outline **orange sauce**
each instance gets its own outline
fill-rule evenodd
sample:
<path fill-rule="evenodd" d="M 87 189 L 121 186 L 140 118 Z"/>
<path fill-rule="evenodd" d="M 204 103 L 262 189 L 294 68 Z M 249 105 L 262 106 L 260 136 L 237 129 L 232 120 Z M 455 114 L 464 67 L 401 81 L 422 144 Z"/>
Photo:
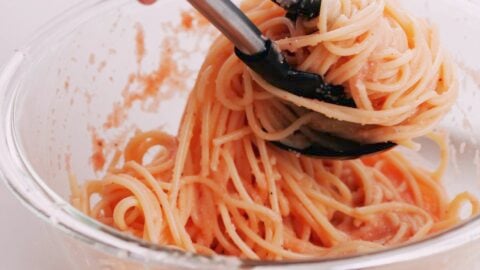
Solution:
<path fill-rule="evenodd" d="M 149 71 L 145 71 L 144 61 L 148 53 L 144 28 L 140 23 L 135 24 L 134 49 L 136 64 L 135 71 L 129 74 L 127 81 L 121 93 L 121 100 L 114 103 L 111 110 L 102 124 L 102 131 L 91 127 L 89 129 L 92 135 L 92 149 L 91 164 L 95 171 L 101 171 L 105 165 L 105 156 L 109 156 L 112 151 L 122 144 L 122 139 L 128 138 L 128 133 L 136 127 L 123 128 L 128 119 L 129 112 L 132 107 L 139 105 L 141 110 L 149 112 L 156 112 L 162 100 L 166 100 L 172 97 L 176 93 L 189 90 L 184 79 L 190 77 L 192 73 L 188 66 L 179 66 L 178 62 L 184 57 L 188 57 L 191 53 L 191 49 L 183 50 L 176 45 L 180 42 L 177 34 L 183 32 L 201 33 L 198 37 L 212 34 L 208 32 L 204 32 L 202 28 L 209 25 L 208 21 L 198 12 L 191 10 L 181 12 L 181 19 L 178 24 L 168 23 L 161 24 L 162 33 L 167 33 L 160 46 L 160 56 L 157 67 Z M 97 134 L 106 132 L 110 130 L 122 133 L 120 137 L 115 139 L 115 143 L 99 138 Z M 102 72 L 107 65 L 106 61 L 97 61 L 93 53 L 89 55 L 88 62 L 92 65 L 96 65 L 98 73 Z M 109 55 L 118 53 L 113 49 L 109 49 Z M 91 102 L 92 97 L 88 95 L 87 103 Z M 114 81 L 111 75 L 108 80 Z M 121 126 L 122 130 L 118 130 Z"/>
<path fill-rule="evenodd" d="M 98 135 L 94 128 L 89 128 L 91 134 L 92 154 L 90 158 L 90 161 L 94 170 L 99 171 L 103 169 L 105 164 L 106 160 L 104 152 L 105 140 Z"/>

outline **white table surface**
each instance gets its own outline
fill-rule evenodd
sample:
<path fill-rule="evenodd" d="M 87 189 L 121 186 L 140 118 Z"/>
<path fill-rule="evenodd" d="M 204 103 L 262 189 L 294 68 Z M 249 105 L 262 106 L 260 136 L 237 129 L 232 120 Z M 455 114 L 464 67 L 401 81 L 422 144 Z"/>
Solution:
<path fill-rule="evenodd" d="M 16 199 L 2 182 L 0 182 L 0 270 L 68 270 L 65 260 L 54 248 L 48 238 L 48 234 L 44 233 L 45 226 L 44 222 L 37 218 Z M 44 1 L 34 0 L 18 0 L 14 1 L 0 0 L 0 69 L 10 57 L 14 50 L 28 40 L 32 33 L 47 21 L 67 8 L 81 0 L 48 0 Z"/>

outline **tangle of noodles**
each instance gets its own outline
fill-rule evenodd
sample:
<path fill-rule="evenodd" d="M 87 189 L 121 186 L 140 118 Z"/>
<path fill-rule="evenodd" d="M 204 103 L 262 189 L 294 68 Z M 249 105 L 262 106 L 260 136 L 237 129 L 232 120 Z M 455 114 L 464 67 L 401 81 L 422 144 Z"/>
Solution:
<path fill-rule="evenodd" d="M 478 201 L 468 193 L 459 194 L 450 202 L 446 195 L 441 180 L 448 158 L 446 141 L 438 133 L 430 136 L 441 148 L 441 162 L 437 170 L 429 171 L 413 165 L 395 150 L 351 161 L 319 160 L 276 149 L 268 141 L 284 139 L 308 124 L 342 136 L 374 142 L 391 140 L 401 142 L 427 133 L 449 109 L 458 93 L 453 65 L 440 48 L 436 30 L 425 21 L 410 16 L 390 0 L 323 0 L 319 17 L 310 21 L 298 19 L 295 23 L 284 17 L 285 11 L 266 0 L 247 0 L 242 7 L 259 28 L 283 50 L 290 63 L 298 68 L 323 75 L 328 82 L 343 85 L 355 101 L 357 108 L 347 108 L 291 95 L 268 84 L 239 61 L 234 54 L 232 45 L 223 37 L 219 37 L 211 47 L 188 101 L 177 138 L 158 131 L 138 132 L 115 158 L 107 173 L 102 179 L 89 181 L 79 187 L 72 176 L 72 203 L 88 215 L 117 229 L 155 243 L 203 254 L 222 254 L 254 259 L 272 260 L 335 256 L 365 252 L 422 239 L 432 234 L 449 228 L 460 222 L 462 205 L 466 202 L 471 205 L 471 216 L 480 212 Z M 161 148 L 151 161 L 148 157 L 154 147 Z M 93 194 L 99 195 L 99 199 L 91 204 Z M 341 125 L 331 119 L 343 121 Z"/>

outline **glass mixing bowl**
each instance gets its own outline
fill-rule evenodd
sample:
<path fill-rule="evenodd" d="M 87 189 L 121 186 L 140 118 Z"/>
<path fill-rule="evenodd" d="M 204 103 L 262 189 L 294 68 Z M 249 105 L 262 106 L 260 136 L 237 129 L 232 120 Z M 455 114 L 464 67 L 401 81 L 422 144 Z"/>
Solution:
<path fill-rule="evenodd" d="M 46 26 L 29 44 L 15 53 L 0 75 L 0 160 L 1 176 L 10 188 L 25 205 L 51 225 L 52 237 L 58 246 L 60 256 L 68 256 L 72 269 L 222 269 L 231 268 L 278 269 L 405 269 L 425 269 L 430 266 L 440 269 L 480 269 L 480 218 L 473 219 L 447 232 L 417 243 L 375 253 L 338 259 L 301 262 L 255 262 L 221 256 L 203 257 L 149 244 L 122 234 L 86 217 L 69 204 L 68 168 L 72 170 L 81 181 L 97 175 L 89 163 L 92 152 L 92 133 L 97 133 L 108 141 L 125 138 L 137 127 L 143 129 L 162 128 L 172 133 L 176 132 L 184 103 L 212 36 L 199 30 L 188 29 L 189 21 L 184 12 L 190 9 L 186 1 L 162 0 L 151 6 L 142 6 L 132 0 L 88 0 L 66 12 Z M 441 123 L 438 128 L 449 131 L 451 156 L 445 181 L 448 192 L 452 195 L 467 190 L 480 197 L 480 146 L 478 140 L 480 132 L 479 104 L 480 78 L 480 51 L 477 47 L 480 43 L 480 5 L 468 0 L 403 0 L 404 5 L 413 12 L 438 24 L 444 45 L 458 62 L 461 85 L 460 98 L 450 114 Z M 158 68 L 165 56 L 165 47 L 169 41 L 172 51 L 168 52 L 179 70 L 180 81 L 162 84 L 161 91 L 166 94 L 162 100 L 146 100 L 144 106 L 133 106 L 117 128 L 103 129 L 104 121 L 115 112 L 114 104 L 122 101 L 122 91 L 128 84 L 131 72 L 148 73 Z M 422 142 L 422 149 L 419 153 L 425 166 L 432 166 L 438 162 L 438 150 L 427 142 Z M 136 44 L 135 39 L 141 26 L 144 30 L 146 55 L 141 62 L 135 52 Z"/>

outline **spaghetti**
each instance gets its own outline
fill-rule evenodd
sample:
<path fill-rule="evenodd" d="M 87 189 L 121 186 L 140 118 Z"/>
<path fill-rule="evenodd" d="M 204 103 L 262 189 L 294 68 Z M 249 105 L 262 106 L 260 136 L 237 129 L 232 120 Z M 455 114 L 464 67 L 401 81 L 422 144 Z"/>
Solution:
<path fill-rule="evenodd" d="M 232 44 L 220 36 L 210 49 L 193 90 L 189 97 L 177 138 L 158 130 L 137 133 L 128 143 L 123 151 L 118 151 L 103 179 L 87 181 L 80 187 L 72 175 L 72 203 L 86 214 L 106 224 L 154 243 L 203 254 L 221 254 L 253 259 L 275 260 L 338 256 L 366 252 L 422 239 L 434 233 L 448 229 L 462 220 L 461 210 L 464 203 L 471 204 L 471 216 L 480 212 L 480 205 L 470 193 L 462 193 L 449 202 L 441 183 L 448 157 L 446 140 L 438 134 L 429 135 L 441 148 L 441 162 L 436 170 L 430 171 L 415 166 L 396 150 L 349 161 L 320 160 L 285 152 L 270 145 L 268 141 L 284 139 L 297 132 L 304 132 L 307 125 L 345 137 L 374 142 L 391 140 L 402 143 L 418 136 L 427 134 L 449 109 L 457 95 L 457 85 L 452 64 L 439 47 L 436 30 L 425 21 L 411 17 L 389 0 L 323 0 L 319 18 L 310 21 L 298 20 L 293 22 L 284 17 L 284 10 L 265 0 L 248 0 L 241 5 L 248 15 L 270 39 L 276 40 L 279 47 L 285 51 L 289 62 L 298 68 L 323 75 L 329 83 L 343 84 L 355 101 L 357 108 L 348 108 L 294 96 L 271 86 L 251 71 L 234 56 Z M 93 201 L 93 195 L 99 195 L 99 200 Z"/>

